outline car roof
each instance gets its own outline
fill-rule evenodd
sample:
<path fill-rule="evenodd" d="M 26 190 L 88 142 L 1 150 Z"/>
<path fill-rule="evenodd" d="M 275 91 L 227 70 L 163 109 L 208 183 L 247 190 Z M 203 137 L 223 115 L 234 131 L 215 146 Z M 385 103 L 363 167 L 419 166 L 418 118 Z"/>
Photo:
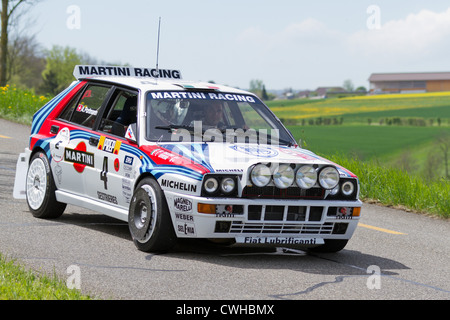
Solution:
<path fill-rule="evenodd" d="M 167 90 L 196 90 L 194 89 L 203 90 L 214 90 L 224 92 L 246 94 L 254 95 L 251 92 L 227 86 L 213 83 L 198 81 L 177 80 L 173 79 L 157 79 L 129 76 L 125 77 L 107 76 L 96 76 L 94 77 L 87 77 L 79 78 L 78 80 L 100 81 L 120 85 L 136 88 L 142 91 Z"/>

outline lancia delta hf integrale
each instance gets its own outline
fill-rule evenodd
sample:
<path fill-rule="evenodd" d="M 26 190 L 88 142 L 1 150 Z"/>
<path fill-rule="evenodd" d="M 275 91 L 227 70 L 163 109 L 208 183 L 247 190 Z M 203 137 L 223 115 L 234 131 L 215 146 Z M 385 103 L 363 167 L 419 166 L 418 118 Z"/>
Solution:
<path fill-rule="evenodd" d="M 167 251 L 174 246 L 178 238 L 203 238 L 231 245 L 285 247 L 335 252 L 344 248 L 357 226 L 362 204 L 359 200 L 359 183 L 356 176 L 344 168 L 297 146 L 295 139 L 274 114 L 252 93 L 214 84 L 182 81 L 178 70 L 101 66 L 76 66 L 74 72 L 76 81 L 37 112 L 33 118 L 29 147 L 19 156 L 14 193 L 16 198 L 26 198 L 31 213 L 38 218 L 56 218 L 63 214 L 67 203 L 87 208 L 127 222 L 133 240 L 138 249 L 149 252 Z"/>

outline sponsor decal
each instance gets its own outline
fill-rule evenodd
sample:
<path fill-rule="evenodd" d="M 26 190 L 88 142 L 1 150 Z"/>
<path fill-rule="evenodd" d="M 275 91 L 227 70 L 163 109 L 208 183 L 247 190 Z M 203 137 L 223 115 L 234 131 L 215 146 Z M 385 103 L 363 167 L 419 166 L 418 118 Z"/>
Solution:
<path fill-rule="evenodd" d="M 170 180 L 162 179 L 161 185 L 164 187 L 168 187 L 172 189 L 176 189 L 178 190 L 194 192 L 195 193 L 197 189 L 197 187 L 198 186 L 187 183 L 174 181 Z"/>
<path fill-rule="evenodd" d="M 181 197 L 178 197 L 174 198 L 174 208 L 177 210 L 184 212 L 188 212 L 192 211 L 192 202 L 188 199 Z"/>
<path fill-rule="evenodd" d="M 126 203 L 130 203 L 130 200 L 132 196 L 132 182 L 130 179 L 126 178 L 122 178 L 122 194 L 125 199 Z"/>
<path fill-rule="evenodd" d="M 277 149 L 279 150 L 283 153 L 294 156 L 299 157 L 306 160 L 317 160 L 317 157 L 314 157 L 302 152 L 298 149 L 284 148 L 281 147 Z"/>
<path fill-rule="evenodd" d="M 229 205 L 216 205 L 216 217 L 227 218 L 234 218 L 235 216 L 235 214 L 233 212 L 233 206 L 228 204 Z"/>
<path fill-rule="evenodd" d="M 255 146 L 230 146 L 230 148 L 236 151 L 255 156 L 265 158 L 270 158 L 274 157 L 278 155 L 278 151 L 275 150 L 269 147 Z"/>
<path fill-rule="evenodd" d="M 243 173 L 243 169 L 215 169 L 215 172 L 222 173 Z"/>
<path fill-rule="evenodd" d="M 118 158 L 117 157 L 114 161 L 114 168 L 116 172 L 118 172 L 120 168 L 120 162 Z"/>
<path fill-rule="evenodd" d="M 120 149 L 121 143 L 122 142 L 112 139 L 104 137 L 106 136 L 101 136 L 99 140 L 99 142 L 97 146 L 98 150 L 100 150 L 111 153 L 117 155 L 118 155 Z"/>
<path fill-rule="evenodd" d="M 70 133 L 69 129 L 65 127 L 65 128 L 61 129 L 53 141 L 50 145 L 52 158 L 54 162 L 61 162 L 64 158 L 64 150 L 65 146 L 69 143 L 70 139 Z"/>
<path fill-rule="evenodd" d="M 284 237 L 236 237 L 236 242 L 240 243 L 251 244 L 273 244 L 290 245 L 288 244 L 295 245 L 312 245 L 323 244 L 324 240 L 320 238 L 306 238 Z"/>
<path fill-rule="evenodd" d="M 154 69 L 144 68 L 113 66 L 89 65 L 76 65 L 73 74 L 77 79 L 84 77 L 91 76 L 120 76 L 125 77 L 130 76 L 141 77 L 156 78 L 177 79 L 181 79 L 181 74 L 179 70 L 160 69 L 152 68 Z"/>
<path fill-rule="evenodd" d="M 53 172 L 57 178 L 58 184 L 61 184 L 62 180 L 62 169 L 60 165 L 58 164 L 57 164 L 54 169 Z"/>
<path fill-rule="evenodd" d="M 193 223 L 189 223 L 185 222 L 186 223 L 177 222 L 177 232 L 180 234 L 182 234 L 190 236 L 195 236 L 196 232 L 195 231 L 195 226 Z"/>
<path fill-rule="evenodd" d="M 154 161 L 158 161 L 159 164 L 172 164 L 179 165 L 183 162 L 183 158 L 177 154 L 161 149 L 157 149 L 153 150 L 150 154 L 152 158 Z"/>
<path fill-rule="evenodd" d="M 169 92 L 150 92 L 152 99 L 188 99 L 209 100 L 213 100 L 234 101 L 241 102 L 256 103 L 254 97 L 250 95 L 239 94 L 221 93 L 213 93 L 211 92 L 209 93 L 199 92 L 171 91 Z"/>
<path fill-rule="evenodd" d="M 86 166 L 94 167 L 94 154 L 92 153 L 86 152 L 86 145 L 84 142 L 80 142 L 75 149 L 65 148 L 64 157 L 65 162 L 71 162 L 77 172 L 82 173 Z"/>
<path fill-rule="evenodd" d="M 128 165 L 132 165 L 133 163 L 133 157 L 126 155 L 124 159 L 124 164 Z"/>
<path fill-rule="evenodd" d="M 352 212 L 353 212 L 353 208 L 349 207 L 341 207 L 339 208 L 338 208 L 336 216 L 337 219 L 353 219 Z"/>
<path fill-rule="evenodd" d="M 104 201 L 115 204 L 118 204 L 117 198 L 115 196 L 107 194 L 103 192 L 97 191 L 97 193 L 98 199 Z"/>
<path fill-rule="evenodd" d="M 77 113 L 78 112 L 86 113 L 87 114 L 96 116 L 98 112 L 99 111 L 90 108 L 81 104 L 79 104 L 76 109 Z"/>
<path fill-rule="evenodd" d="M 134 179 L 135 177 L 132 164 L 133 164 L 134 158 L 130 156 L 126 155 L 124 159 L 123 166 L 123 173 L 126 178 Z"/>
<path fill-rule="evenodd" d="M 180 220 L 193 222 L 194 220 L 193 216 L 188 214 L 180 213 L 175 213 L 175 216 L 177 220 Z"/>
<path fill-rule="evenodd" d="M 125 135 L 126 138 L 132 140 L 136 141 L 137 140 L 133 131 L 131 125 L 127 128 Z"/>

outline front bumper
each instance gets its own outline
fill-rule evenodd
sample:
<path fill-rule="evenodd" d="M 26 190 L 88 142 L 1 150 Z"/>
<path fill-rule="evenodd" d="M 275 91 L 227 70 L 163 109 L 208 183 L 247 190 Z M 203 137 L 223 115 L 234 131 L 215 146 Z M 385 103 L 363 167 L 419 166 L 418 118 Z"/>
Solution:
<path fill-rule="evenodd" d="M 351 238 L 358 223 L 362 202 L 358 200 L 347 201 L 325 200 L 303 200 L 228 198 L 212 198 L 184 195 L 169 191 L 164 191 L 167 201 L 175 231 L 178 237 L 183 238 L 189 237 L 215 239 L 233 239 L 237 244 L 248 245 L 274 245 L 313 246 L 323 244 L 325 239 L 343 239 L 347 240 Z M 203 213 L 213 207 L 216 209 Z"/>

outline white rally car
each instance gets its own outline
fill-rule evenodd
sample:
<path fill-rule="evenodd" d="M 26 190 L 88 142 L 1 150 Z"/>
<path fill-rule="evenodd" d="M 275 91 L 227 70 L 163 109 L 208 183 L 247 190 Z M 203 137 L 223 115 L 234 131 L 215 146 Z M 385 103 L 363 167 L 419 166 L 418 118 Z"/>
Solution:
<path fill-rule="evenodd" d="M 62 214 L 67 203 L 88 208 L 127 222 L 134 242 L 138 249 L 153 252 L 170 250 L 179 238 L 198 238 L 209 239 L 232 245 L 288 247 L 334 252 L 343 249 L 357 226 L 362 204 L 359 200 L 359 183 L 357 177 L 347 170 L 297 146 L 294 138 L 275 115 L 252 93 L 214 84 L 182 81 L 178 70 L 101 66 L 75 66 L 74 75 L 78 80 L 34 114 L 29 146 L 18 160 L 14 194 L 15 198 L 26 198 L 30 211 L 37 218 L 57 218 Z"/>

